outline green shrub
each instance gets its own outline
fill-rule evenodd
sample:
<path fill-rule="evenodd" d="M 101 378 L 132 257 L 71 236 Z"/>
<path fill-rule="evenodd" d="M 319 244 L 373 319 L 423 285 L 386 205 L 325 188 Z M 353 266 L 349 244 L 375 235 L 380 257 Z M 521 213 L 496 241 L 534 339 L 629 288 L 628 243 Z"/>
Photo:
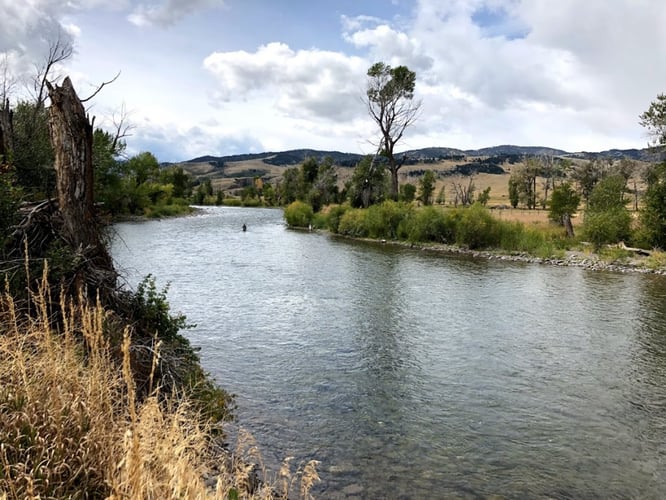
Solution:
<path fill-rule="evenodd" d="M 176 216 L 191 213 L 192 209 L 188 205 L 180 204 L 160 204 L 158 205 L 150 206 L 144 208 L 144 216 L 150 218 L 158 218 Z"/>
<path fill-rule="evenodd" d="M 328 216 L 321 212 L 317 212 L 313 214 L 311 223 L 312 227 L 316 229 L 326 229 L 328 226 Z"/>
<path fill-rule="evenodd" d="M 348 209 L 342 216 L 339 223 L 338 232 L 343 235 L 354 237 L 366 237 L 369 235 L 366 223 L 367 210 L 361 209 Z"/>
<path fill-rule="evenodd" d="M 491 247 L 499 245 L 500 241 L 501 233 L 499 229 L 499 223 L 489 212 L 489 211 L 479 204 L 477 202 L 469 208 L 465 209 L 457 225 L 457 230 L 456 239 L 458 244 L 465 246 L 471 249 L 478 249 Z"/>
<path fill-rule="evenodd" d="M 439 242 L 446 243 L 455 241 L 456 222 L 452 216 L 438 208 L 431 206 L 427 206 L 415 211 L 416 212 L 409 219 L 405 219 L 404 228 L 402 226 L 400 233 L 405 235 L 408 240 L 414 242 Z"/>
<path fill-rule="evenodd" d="M 406 203 L 391 201 L 384 201 L 382 204 L 370 206 L 367 210 L 366 224 L 369 237 L 375 238 L 398 239 L 398 229 L 402 221 L 409 217 L 412 211 L 412 206 Z"/>
<path fill-rule="evenodd" d="M 284 216 L 286 221 L 289 226 L 300 227 L 307 227 L 311 224 L 313 216 L 313 208 L 308 204 L 298 200 L 293 202 L 284 209 Z"/>
<path fill-rule="evenodd" d="M 247 207 L 259 207 L 263 206 L 261 199 L 257 198 L 247 198 L 241 201 L 242 206 Z"/>
<path fill-rule="evenodd" d="M 624 206 L 599 212 L 593 211 L 586 212 L 583 227 L 583 237 L 593 244 L 597 249 L 605 244 L 628 240 L 631 232 L 631 216 Z"/>
<path fill-rule="evenodd" d="M 327 221 L 329 230 L 334 233 L 338 233 L 340 221 L 342 217 L 351 207 L 346 204 L 342 205 L 333 205 L 329 207 L 328 212 Z"/>
<path fill-rule="evenodd" d="M 229 197 L 225 197 L 223 200 L 223 205 L 225 206 L 238 207 L 243 206 L 243 203 L 241 199 L 237 198 Z"/>

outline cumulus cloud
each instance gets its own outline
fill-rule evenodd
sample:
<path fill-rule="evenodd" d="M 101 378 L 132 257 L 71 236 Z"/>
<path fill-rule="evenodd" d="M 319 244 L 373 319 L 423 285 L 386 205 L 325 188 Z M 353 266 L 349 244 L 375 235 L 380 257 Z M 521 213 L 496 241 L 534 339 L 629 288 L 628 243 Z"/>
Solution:
<path fill-rule="evenodd" d="M 155 25 L 163 27 L 169 27 L 188 15 L 200 10 L 223 7 L 225 4 L 224 0 L 165 0 L 161 3 L 140 3 L 128 17 L 129 21 L 138 26 L 144 26 Z"/>
<path fill-rule="evenodd" d="M 204 67 L 218 80 L 217 98 L 227 101 L 246 98 L 253 93 L 266 93 L 274 96 L 274 105 L 287 116 L 344 121 L 357 115 L 363 80 L 368 64 L 365 59 L 336 52 L 313 49 L 294 51 L 284 43 L 270 43 L 260 47 L 253 53 L 242 51 L 213 53 L 204 60 Z"/>
<path fill-rule="evenodd" d="M 358 48 L 364 48 L 369 49 L 374 61 L 383 61 L 393 66 L 405 65 L 416 71 L 423 71 L 429 69 L 432 65 L 433 61 L 431 57 L 425 54 L 419 40 L 403 32 L 397 31 L 384 23 L 370 29 L 361 29 L 344 35 L 345 40 Z"/>

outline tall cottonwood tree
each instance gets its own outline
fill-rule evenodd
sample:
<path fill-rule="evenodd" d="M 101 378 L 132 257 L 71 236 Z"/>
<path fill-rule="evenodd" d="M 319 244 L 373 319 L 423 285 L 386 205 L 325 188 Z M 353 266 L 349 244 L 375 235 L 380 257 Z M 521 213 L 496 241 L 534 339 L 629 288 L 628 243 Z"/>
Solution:
<path fill-rule="evenodd" d="M 651 138 L 650 146 L 661 148 L 666 147 L 666 94 L 658 94 L 656 100 L 651 103 L 647 111 L 640 115 L 640 124 L 646 128 Z"/>
<path fill-rule="evenodd" d="M 647 187 L 643 200 L 644 206 L 641 211 L 641 220 L 642 230 L 645 234 L 646 243 L 655 247 L 666 248 L 666 161 L 649 168 L 645 176 Z M 659 94 L 656 100 L 651 103 L 647 111 L 640 115 L 640 122 L 648 131 L 651 137 L 651 145 L 657 152 L 662 153 L 666 147 L 666 94 Z"/>
<path fill-rule="evenodd" d="M 367 83 L 366 104 L 370 115 L 380 129 L 380 137 L 378 145 L 378 154 L 385 157 L 391 178 L 391 196 L 394 200 L 398 199 L 399 191 L 398 172 L 406 159 L 399 160 L 395 158 L 395 145 L 400 141 L 408 127 L 414 123 L 420 110 L 421 102 L 414 100 L 416 74 L 405 66 L 392 67 L 382 62 L 377 62 L 370 67 L 367 73 L 368 79 Z"/>

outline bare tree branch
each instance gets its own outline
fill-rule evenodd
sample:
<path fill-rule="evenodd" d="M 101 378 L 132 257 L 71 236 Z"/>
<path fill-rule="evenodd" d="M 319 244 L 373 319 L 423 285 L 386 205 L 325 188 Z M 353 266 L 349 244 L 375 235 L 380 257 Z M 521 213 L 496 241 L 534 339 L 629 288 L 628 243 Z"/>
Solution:
<path fill-rule="evenodd" d="M 112 143 L 112 154 L 116 155 L 120 153 L 119 146 L 119 141 L 124 138 L 133 135 L 129 133 L 136 126 L 128 122 L 129 114 L 126 109 L 124 102 L 117 117 L 115 112 L 112 117 L 112 122 L 114 126 L 114 137 Z"/>
<path fill-rule="evenodd" d="M 47 56 L 42 66 L 36 66 L 36 74 L 34 78 L 36 109 L 42 108 L 48 96 L 45 90 L 47 86 L 47 79 L 57 83 L 58 77 L 51 77 L 51 73 L 55 65 L 68 59 L 73 55 L 73 46 L 62 30 L 60 30 L 56 39 L 49 44 L 49 48 Z"/>
<path fill-rule="evenodd" d="M 98 87 L 93 94 L 88 97 L 84 99 L 81 99 L 81 102 L 84 103 L 95 97 L 104 87 L 105 86 L 114 82 L 117 80 L 121 73 L 120 70 L 111 80 L 104 82 L 100 85 Z"/>

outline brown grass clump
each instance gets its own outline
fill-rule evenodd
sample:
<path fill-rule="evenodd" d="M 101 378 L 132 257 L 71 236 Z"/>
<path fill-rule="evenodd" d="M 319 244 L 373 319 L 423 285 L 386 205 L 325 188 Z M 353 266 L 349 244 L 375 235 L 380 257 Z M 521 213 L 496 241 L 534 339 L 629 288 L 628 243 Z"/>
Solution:
<path fill-rule="evenodd" d="M 9 292 L 0 295 L 0 498 L 155 498 L 266 498 L 285 497 L 287 492 L 309 498 L 310 487 L 318 477 L 312 461 L 294 475 L 287 471 L 289 488 L 258 481 L 249 454 L 240 449 L 232 454 L 215 442 L 210 424 L 193 409 L 193 402 L 177 395 L 166 397 L 157 391 L 138 402 L 130 365 L 131 336 L 129 328 L 124 331 L 122 368 L 116 365 L 104 333 L 105 323 L 109 315 L 99 303 L 92 304 L 81 294 L 76 300 L 60 296 L 59 311 L 50 311 L 46 273 L 40 291 L 33 296 L 33 303 L 38 311 L 32 318 L 20 314 Z M 59 327 L 53 327 L 53 315 L 60 317 Z M 298 490 L 293 485 L 297 478 L 301 484 Z M 254 445 L 251 454 L 259 455 Z"/>

